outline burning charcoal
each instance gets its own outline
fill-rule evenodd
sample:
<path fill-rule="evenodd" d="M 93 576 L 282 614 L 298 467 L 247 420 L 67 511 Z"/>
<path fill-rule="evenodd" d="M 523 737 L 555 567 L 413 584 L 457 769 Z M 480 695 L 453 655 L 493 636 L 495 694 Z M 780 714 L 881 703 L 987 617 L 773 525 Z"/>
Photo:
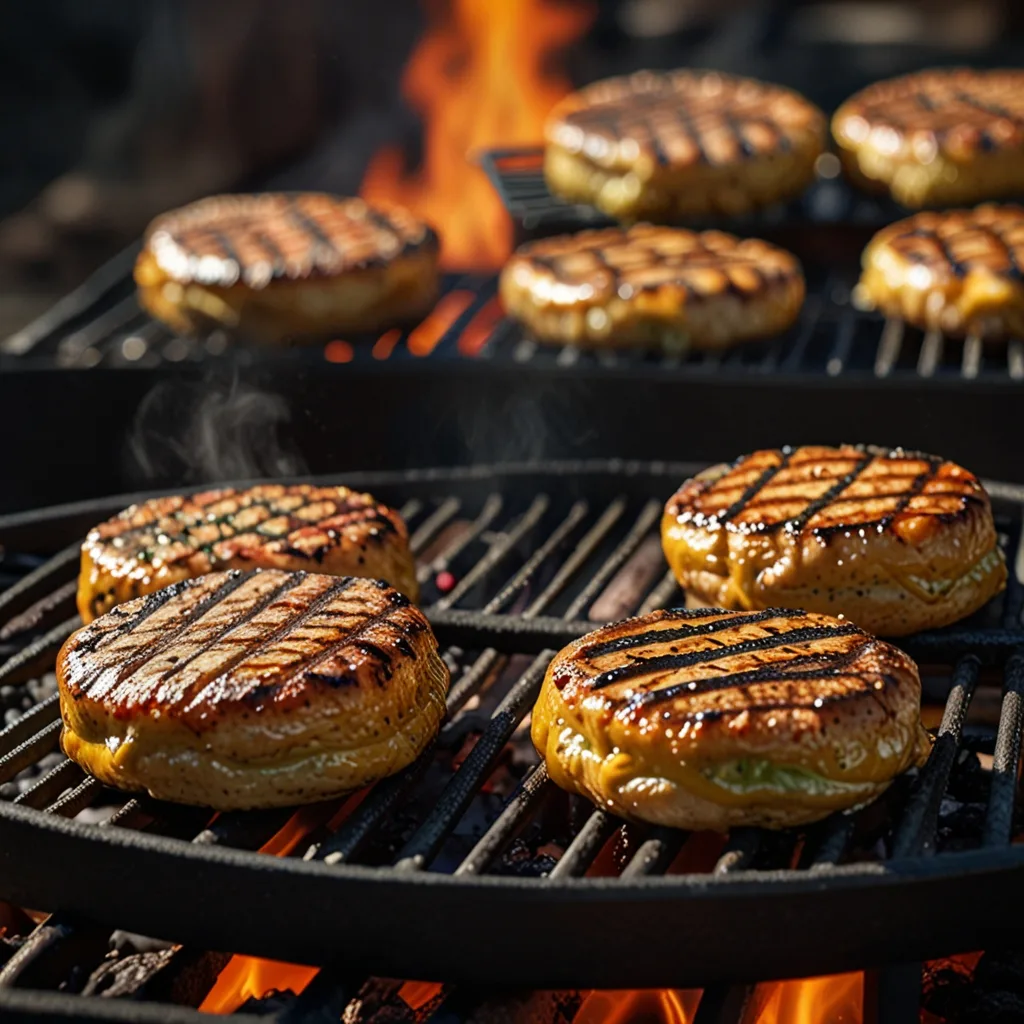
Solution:
<path fill-rule="evenodd" d="M 990 775 L 983 770 L 976 753 L 961 748 L 953 768 L 947 790 L 948 795 L 961 802 L 978 803 L 987 803 L 990 785 Z"/>
<path fill-rule="evenodd" d="M 978 989 L 1008 991 L 1024 997 L 1024 950 L 986 952 L 979 961 L 975 971 L 975 983 Z"/>
<path fill-rule="evenodd" d="M 945 1021 L 960 1021 L 968 1001 L 971 997 L 973 985 L 970 973 L 964 966 L 947 961 L 942 961 L 935 965 L 925 965 L 922 992 L 922 1009 Z"/>
<path fill-rule="evenodd" d="M 1019 1024 L 1024 1018 L 1024 998 L 1014 993 L 1006 992 L 980 993 L 973 998 L 961 1019 L 963 1024 Z"/>
<path fill-rule="evenodd" d="M 297 998 L 293 991 L 279 991 L 275 989 L 265 993 L 261 998 L 251 997 L 238 1007 L 237 1013 L 261 1016 L 275 1017 L 293 1006 Z"/>
<path fill-rule="evenodd" d="M 942 850 L 955 850 L 972 848 L 978 844 L 983 830 L 987 807 L 982 803 L 961 803 L 946 796 L 940 805 L 939 820 L 937 831 L 937 849 Z"/>
<path fill-rule="evenodd" d="M 557 862 L 551 855 L 534 853 L 520 838 L 512 842 L 495 866 L 494 870 L 496 874 L 509 875 L 520 877 L 542 877 L 550 873 Z"/>
<path fill-rule="evenodd" d="M 135 954 L 123 958 L 113 950 L 99 967 L 90 975 L 81 994 L 118 998 L 141 996 L 146 985 L 155 975 L 168 964 L 174 953 L 173 947 L 162 950 Z"/>
<path fill-rule="evenodd" d="M 119 929 L 113 932 L 110 937 L 110 945 L 112 949 L 122 956 L 138 953 L 158 952 L 172 947 L 173 943 L 148 937 Z"/>

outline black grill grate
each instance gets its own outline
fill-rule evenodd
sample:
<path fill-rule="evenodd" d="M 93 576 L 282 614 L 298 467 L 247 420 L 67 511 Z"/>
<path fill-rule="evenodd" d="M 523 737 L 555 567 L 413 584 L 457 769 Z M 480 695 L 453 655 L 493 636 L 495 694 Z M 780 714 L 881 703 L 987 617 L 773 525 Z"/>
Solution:
<path fill-rule="evenodd" d="M 540 987 L 710 985 L 700 1020 L 736 1020 L 752 979 L 834 972 L 861 967 L 868 948 L 874 962 L 898 962 L 979 947 L 1016 932 L 1011 908 L 1024 892 L 1024 848 L 1013 844 L 1024 678 L 1022 488 L 990 484 L 1012 573 L 1006 595 L 958 627 L 907 639 L 906 648 L 923 666 L 928 690 L 949 695 L 937 742 L 928 767 L 855 816 L 838 815 L 799 834 L 738 829 L 707 859 L 707 837 L 625 824 L 556 789 L 534 757 L 522 731 L 552 651 L 605 617 L 677 602 L 680 595 L 661 561 L 657 530 L 662 500 L 692 467 L 587 463 L 374 475 L 351 481 L 402 507 L 411 524 L 427 609 L 454 669 L 448 717 L 434 748 L 413 765 L 376 786 L 346 817 L 343 800 L 302 811 L 302 832 L 286 857 L 252 853 L 293 826 L 285 812 L 211 815 L 109 791 L 56 754 L 59 726 L 57 699 L 45 696 L 0 733 L 0 779 L 7 797 L 0 805 L 1 895 L 21 905 L 59 909 L 0 970 L 0 1006 L 24 1006 L 28 987 L 77 949 L 104 949 L 109 928 L 117 926 L 185 943 L 171 961 L 200 949 L 232 949 L 286 960 L 345 963 L 320 972 L 319 987 L 350 994 L 361 975 L 445 978 L 447 982 Z M 75 622 L 68 584 L 77 570 L 68 543 L 125 499 L 0 519 L 3 550 L 61 551 L 0 596 L 5 642 L 18 648 L 0 668 L 0 697 L 6 701 L 46 671 Z M 983 791 L 984 821 L 955 850 L 940 834 L 943 797 L 969 784 Z M 973 696 L 1000 680 L 1003 690 L 995 729 L 966 723 Z M 963 781 L 969 727 L 971 748 L 993 755 L 992 767 Z M 48 755 L 55 761 L 25 784 L 16 784 Z M 672 920 L 672 942 L 649 941 Z M 615 953 L 644 941 L 644 957 Z M 772 921 L 770 942 L 750 921 Z"/>
<path fill-rule="evenodd" d="M 371 337 L 329 339 L 320 344 L 290 348 L 233 345 L 221 331 L 202 338 L 178 336 L 139 309 L 130 272 L 139 246 L 121 253 L 39 319 L 0 344 L 0 372 L 29 369 L 89 370 L 96 368 L 127 370 L 182 369 L 215 363 L 242 369 L 271 366 L 292 374 L 337 364 L 362 368 L 408 368 L 427 363 L 463 364 L 616 374 L 623 372 L 673 374 L 698 382 L 708 376 L 763 382 L 781 376 L 807 380 L 843 378 L 880 382 L 1016 384 L 1024 379 L 1024 339 L 1012 339 L 1006 344 L 982 343 L 981 338 L 951 339 L 857 310 L 850 301 L 861 247 L 873 227 L 897 215 L 873 199 L 858 199 L 837 181 L 822 181 L 795 206 L 770 210 L 738 225 L 738 230 L 766 235 L 797 234 L 792 246 L 804 260 L 809 295 L 796 325 L 784 335 L 717 353 L 594 352 L 578 348 L 537 345 L 514 321 L 503 318 L 494 275 L 446 274 L 440 304 L 420 326 Z M 516 223 L 532 225 L 531 234 L 578 229 L 596 223 L 590 208 L 565 205 L 548 194 L 539 170 L 540 150 L 517 150 L 486 153 L 483 162 Z"/>

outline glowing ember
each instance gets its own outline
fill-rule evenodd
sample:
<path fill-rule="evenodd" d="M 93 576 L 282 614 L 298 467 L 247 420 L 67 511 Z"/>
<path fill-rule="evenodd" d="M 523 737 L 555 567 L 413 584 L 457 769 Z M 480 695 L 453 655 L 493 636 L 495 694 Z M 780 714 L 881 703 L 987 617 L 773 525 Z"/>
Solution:
<path fill-rule="evenodd" d="M 586 996 L 574 1020 L 574 1024 L 634 1024 L 641 1021 L 653 1024 L 692 1024 L 701 994 L 699 990 L 658 990 L 600 991 L 594 990 Z"/>
<path fill-rule="evenodd" d="M 863 1017 L 863 987 L 864 975 L 860 972 L 846 974 L 763 984 L 756 988 L 746 1019 L 752 1024 L 861 1024 Z"/>
<path fill-rule="evenodd" d="M 414 52 L 403 76 L 403 94 L 425 119 L 424 165 L 408 173 L 402 151 L 388 146 L 376 154 L 364 178 L 361 194 L 370 201 L 392 201 L 405 205 L 435 225 L 442 236 L 442 265 L 459 268 L 495 268 L 503 262 L 511 248 L 511 227 L 496 194 L 473 162 L 476 153 L 487 148 L 537 143 L 541 139 L 543 121 L 550 109 L 571 88 L 569 81 L 549 67 L 551 53 L 579 36 L 592 20 L 590 4 L 553 0 L 453 0 L 428 4 L 429 28 Z"/>

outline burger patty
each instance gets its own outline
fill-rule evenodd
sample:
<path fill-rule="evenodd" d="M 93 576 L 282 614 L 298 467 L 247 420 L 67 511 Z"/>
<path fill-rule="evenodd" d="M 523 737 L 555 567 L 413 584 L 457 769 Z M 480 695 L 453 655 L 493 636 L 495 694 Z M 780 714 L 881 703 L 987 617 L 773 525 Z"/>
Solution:
<path fill-rule="evenodd" d="M 553 109 L 546 126 L 545 176 L 553 191 L 572 201 L 591 202 L 612 216 L 629 220 L 716 212 L 734 214 L 798 193 L 812 180 L 814 161 L 822 150 L 826 125 L 822 112 L 800 95 L 783 87 L 714 72 L 684 70 L 668 72 L 641 71 L 629 76 L 596 82 L 568 96 Z"/>
<path fill-rule="evenodd" d="M 973 333 L 979 336 L 999 338 L 1024 334 L 1024 286 L 1021 269 L 1024 264 L 1024 207 L 988 204 L 969 210 L 921 213 L 880 230 L 870 242 L 863 255 L 863 272 L 855 293 L 857 301 L 926 330 L 933 329 L 952 336 Z"/>
<path fill-rule="evenodd" d="M 976 610 L 1005 585 L 1006 572 L 988 496 L 975 476 L 964 468 L 937 456 L 860 446 L 804 447 L 757 451 L 728 466 L 715 467 L 686 482 L 667 504 L 661 530 L 666 557 L 689 598 L 704 604 L 741 609 L 783 605 L 845 616 L 872 632 L 896 636 L 949 623 Z"/>
<path fill-rule="evenodd" d="M 73 635 L 58 655 L 57 670 L 64 729 L 61 743 L 67 755 L 103 782 L 123 789 L 148 791 L 157 798 L 224 809 L 282 805 L 322 799 L 365 785 L 410 763 L 433 737 L 443 715 L 448 673 L 427 620 L 401 593 L 379 580 L 266 570 L 211 573 L 120 605 Z"/>
<path fill-rule="evenodd" d="M 757 239 L 740 239 L 719 231 L 698 232 L 639 224 L 629 229 L 612 228 L 535 241 L 520 247 L 503 269 L 500 281 L 501 296 L 508 312 L 525 323 L 540 341 L 603 347 L 651 347 L 679 353 L 687 348 L 714 349 L 755 337 L 770 335 L 791 326 L 801 309 L 806 287 L 798 260 L 788 252 Z"/>
<path fill-rule="evenodd" d="M 83 545 L 77 607 L 85 623 L 121 602 L 159 589 L 170 583 L 223 568 L 275 568 L 385 578 L 413 601 L 418 597 L 414 560 L 408 546 L 408 530 L 398 513 L 370 496 L 341 486 L 261 485 L 245 489 L 217 489 L 193 495 L 152 499 L 129 508 L 91 531 Z"/>
<path fill-rule="evenodd" d="M 775 826 L 801 824 L 875 797 L 928 747 L 919 722 L 920 684 L 916 668 L 905 654 L 846 622 L 815 614 L 775 609 L 748 612 L 664 610 L 599 629 L 568 646 L 551 662 L 533 717 L 532 736 L 555 782 L 625 816 L 678 827 L 723 829 L 741 824 Z"/>
<path fill-rule="evenodd" d="M 425 314 L 437 297 L 439 240 L 433 229 L 404 208 L 371 205 L 363 200 L 316 193 L 267 193 L 214 196 L 159 216 L 150 226 L 135 271 L 141 302 L 154 316 L 186 334 L 224 326 L 267 341 L 334 331 L 370 331 Z"/>
<path fill-rule="evenodd" d="M 899 202 L 914 207 L 970 203 L 1020 193 L 1024 188 L 1024 92 L 1024 73 L 1019 70 L 982 70 L 957 68 L 928 70 L 872 84 L 843 103 L 833 117 L 832 130 L 849 173 L 857 181 L 872 188 L 887 188 Z"/>

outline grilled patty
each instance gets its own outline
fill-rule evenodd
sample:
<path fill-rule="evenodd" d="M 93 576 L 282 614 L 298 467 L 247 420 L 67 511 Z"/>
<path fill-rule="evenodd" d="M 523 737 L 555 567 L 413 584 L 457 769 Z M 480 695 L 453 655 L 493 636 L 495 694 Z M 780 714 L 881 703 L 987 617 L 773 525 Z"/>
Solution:
<path fill-rule="evenodd" d="M 662 524 L 662 540 L 668 562 L 692 603 L 751 610 L 777 605 L 845 616 L 871 632 L 894 636 L 945 625 L 974 612 L 1005 586 L 1006 572 L 988 496 L 976 477 L 964 468 L 935 456 L 862 446 L 808 447 L 762 450 L 689 479 L 668 502 Z"/>
<path fill-rule="evenodd" d="M 1024 207 L 987 204 L 971 210 L 921 213 L 878 231 L 864 252 L 862 276 L 856 292 L 858 302 L 925 329 L 935 329 L 954 336 L 971 333 L 984 337 L 1003 337 L 1024 334 Z"/>
<path fill-rule="evenodd" d="M 572 201 L 590 202 L 612 216 L 628 220 L 710 213 L 734 214 L 799 193 L 812 180 L 814 163 L 823 148 L 826 121 L 821 111 L 797 93 L 778 86 L 708 71 L 642 72 L 598 82 L 570 95 L 553 109 L 546 126 L 545 176 L 552 191 Z"/>
<path fill-rule="evenodd" d="M 757 239 L 742 239 L 717 231 L 698 232 L 639 224 L 629 229 L 614 228 L 540 240 L 522 245 L 502 271 L 499 288 L 507 311 L 525 323 L 540 341 L 603 347 L 648 347 L 677 353 L 689 348 L 715 349 L 782 330 L 794 323 L 802 305 L 805 289 L 799 262 L 790 253 Z"/>
<path fill-rule="evenodd" d="M 141 302 L 150 312 L 176 330 L 190 334 L 223 326 L 260 339 L 275 340 L 334 332 L 372 331 L 424 315 L 436 299 L 438 284 L 438 236 L 429 226 L 402 208 L 371 206 L 362 200 L 315 193 L 214 196 L 158 217 L 150 226 L 135 271 Z"/>
<path fill-rule="evenodd" d="M 317 801 L 366 785 L 409 764 L 432 739 L 443 716 L 449 675 L 427 620 L 401 593 L 379 580 L 266 570 L 214 573 L 175 584 L 122 605 L 75 633 L 62 648 L 57 663 L 65 753 L 96 778 L 120 789 L 146 791 L 157 798 L 227 810 Z"/>
<path fill-rule="evenodd" d="M 715 609 L 661 611 L 597 629 L 560 652 L 550 665 L 532 719 L 532 737 L 555 783 L 623 816 L 680 828 L 721 830 L 740 825 L 781 827 L 807 823 L 874 798 L 927 751 L 927 738 L 920 724 L 920 683 L 916 667 L 905 654 L 848 623 L 817 614 L 773 609 L 742 613 Z"/>
<path fill-rule="evenodd" d="M 193 495 L 152 499 L 129 508 L 91 531 L 83 545 L 77 607 L 85 623 L 125 600 L 158 590 L 173 582 L 225 568 L 307 569 L 332 575 L 355 575 L 385 578 L 413 601 L 418 597 L 414 560 L 408 546 L 408 531 L 399 514 L 367 494 L 356 493 L 343 486 L 263 485 L 242 490 L 220 489 Z"/>
<path fill-rule="evenodd" d="M 870 187 L 888 189 L 897 200 L 911 207 L 968 203 L 1024 192 L 1024 72 L 1018 70 L 976 70 L 962 68 L 925 71 L 871 85 L 846 101 L 835 113 L 831 129 L 852 177 Z"/>

